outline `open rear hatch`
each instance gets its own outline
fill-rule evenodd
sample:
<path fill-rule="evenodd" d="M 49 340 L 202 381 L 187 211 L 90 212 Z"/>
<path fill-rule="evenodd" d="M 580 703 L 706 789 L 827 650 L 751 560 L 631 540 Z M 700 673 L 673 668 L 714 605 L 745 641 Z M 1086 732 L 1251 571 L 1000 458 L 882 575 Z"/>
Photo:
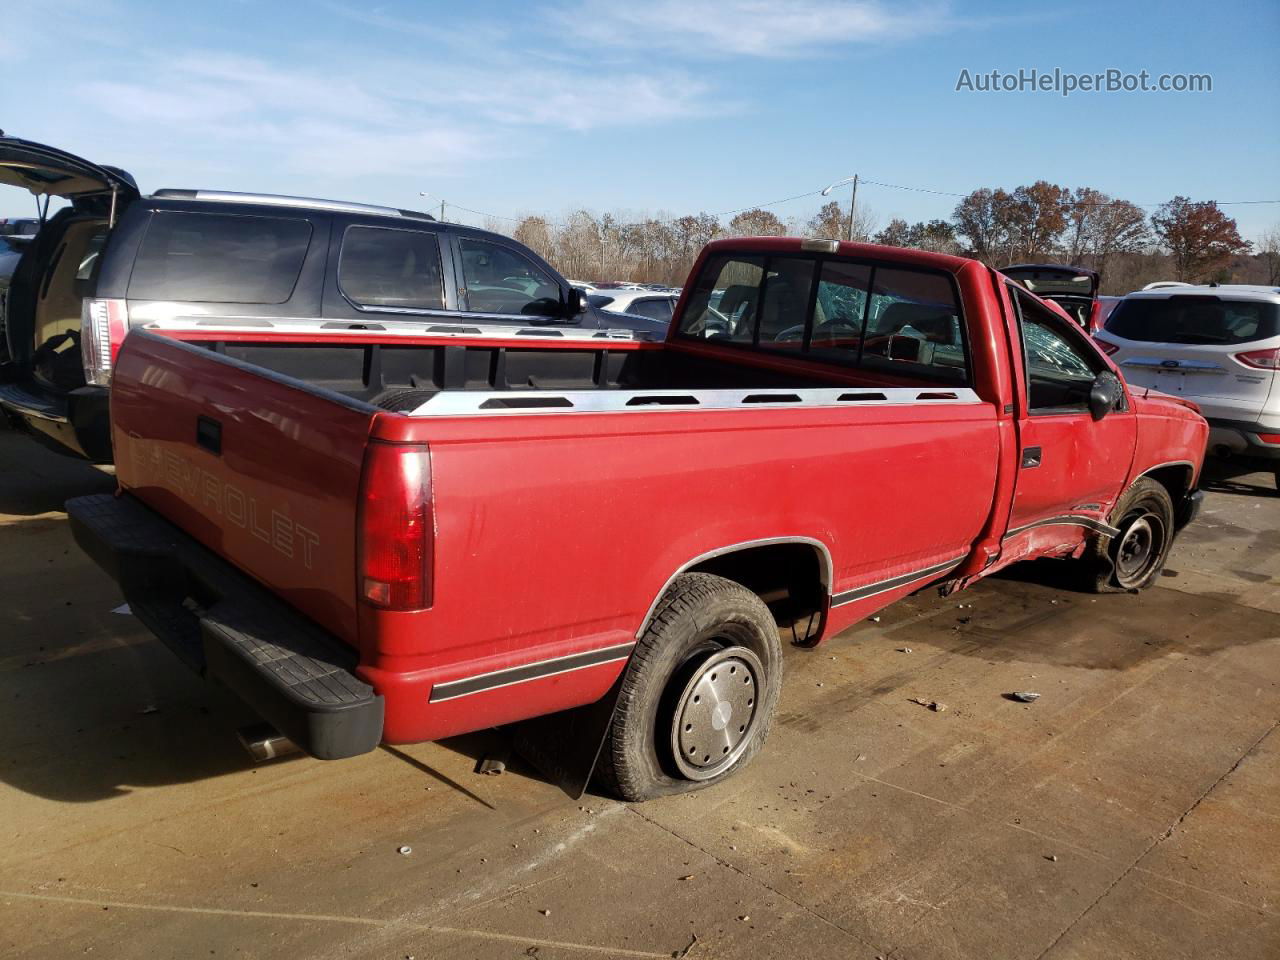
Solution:
<path fill-rule="evenodd" d="M 1084 329 L 1092 331 L 1093 312 L 1100 281 L 1099 273 L 1080 267 L 1052 264 L 1026 264 L 1006 267 L 1001 272 L 1010 279 L 1019 284 L 1037 296 L 1055 303 L 1062 308 Z"/>
<path fill-rule="evenodd" d="M 1099 286 L 1099 274 L 1094 271 L 1079 267 L 1049 264 L 1027 264 L 1004 267 L 1000 272 L 1039 297 L 1052 299 L 1061 296 L 1077 297 L 1091 299 L 1096 297 Z"/>
<path fill-rule="evenodd" d="M 62 150 L 33 142 L 7 137 L 0 137 L 0 184 L 23 188 L 36 197 L 65 199 L 77 206 L 94 198 L 113 199 L 117 207 L 137 197 L 139 192 L 133 177 L 121 169 L 96 164 Z"/>
<path fill-rule="evenodd" d="M 93 424 L 105 413 L 105 404 L 89 399 L 75 411 L 74 395 L 85 384 L 81 352 L 84 299 L 91 294 L 95 261 L 104 247 L 108 235 L 126 206 L 140 195 L 134 179 L 126 171 L 93 163 L 58 148 L 0 135 L 0 188 L 13 187 L 35 195 L 40 216 L 40 230 L 22 249 L 5 294 L 2 326 L 9 361 L 0 373 L 0 402 L 40 432 L 49 433 L 58 443 L 99 461 L 110 460 L 110 451 L 95 445 Z M 48 217 L 50 200 L 64 200 L 70 205 Z"/>

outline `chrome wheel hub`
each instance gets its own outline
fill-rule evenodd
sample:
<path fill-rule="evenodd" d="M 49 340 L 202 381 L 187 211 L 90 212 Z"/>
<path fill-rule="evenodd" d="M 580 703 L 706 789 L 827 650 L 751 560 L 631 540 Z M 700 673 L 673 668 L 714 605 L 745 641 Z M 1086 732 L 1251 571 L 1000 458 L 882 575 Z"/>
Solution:
<path fill-rule="evenodd" d="M 715 651 L 700 662 L 685 685 L 675 705 L 672 722 L 671 745 L 676 764 L 683 775 L 694 780 L 710 779 L 732 766 L 747 748 L 755 732 L 764 680 L 763 664 L 753 651 L 740 645 Z"/>

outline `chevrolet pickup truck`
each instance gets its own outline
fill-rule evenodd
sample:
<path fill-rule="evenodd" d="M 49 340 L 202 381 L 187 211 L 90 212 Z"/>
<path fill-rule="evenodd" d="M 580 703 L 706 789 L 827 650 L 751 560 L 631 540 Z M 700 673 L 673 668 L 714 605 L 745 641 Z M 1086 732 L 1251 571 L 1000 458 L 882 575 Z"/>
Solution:
<path fill-rule="evenodd" d="M 111 404 L 119 492 L 68 501 L 77 541 L 120 582 L 135 614 L 192 667 L 223 682 L 308 753 L 328 759 L 609 703 L 587 761 L 605 786 L 632 800 L 709 786 L 741 769 L 765 741 L 782 682 L 781 637 L 811 647 L 909 593 L 932 585 L 951 593 L 1022 559 L 1071 557 L 1093 590 L 1140 591 L 1158 576 L 1177 531 L 1194 517 L 1208 427 L 1190 402 L 1129 387 L 1080 327 L 977 260 L 827 240 L 761 238 L 715 241 L 700 254 L 664 342 L 609 341 L 560 330 L 519 337 L 497 331 L 353 330 L 146 324 L 129 332 L 115 362 Z M 410 386 L 372 406 L 386 377 Z"/>

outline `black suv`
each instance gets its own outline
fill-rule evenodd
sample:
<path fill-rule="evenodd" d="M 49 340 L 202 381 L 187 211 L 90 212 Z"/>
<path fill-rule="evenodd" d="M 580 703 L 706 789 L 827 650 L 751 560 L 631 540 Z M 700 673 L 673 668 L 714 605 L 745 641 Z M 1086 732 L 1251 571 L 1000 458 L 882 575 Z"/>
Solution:
<path fill-rule="evenodd" d="M 534 252 L 505 236 L 433 219 L 429 214 L 352 203 L 198 190 L 164 190 L 142 197 L 131 175 L 42 145 L 0 136 L 0 183 L 68 201 L 39 231 L 22 253 L 9 287 L 3 320 L 9 359 L 0 369 L 0 407 L 38 438 L 97 462 L 111 462 L 107 393 L 112 359 L 130 326 L 154 323 L 305 330 L 416 328 L 426 333 L 551 333 L 550 328 L 612 336 L 664 337 L 666 325 L 606 314 L 583 302 L 581 294 Z"/>

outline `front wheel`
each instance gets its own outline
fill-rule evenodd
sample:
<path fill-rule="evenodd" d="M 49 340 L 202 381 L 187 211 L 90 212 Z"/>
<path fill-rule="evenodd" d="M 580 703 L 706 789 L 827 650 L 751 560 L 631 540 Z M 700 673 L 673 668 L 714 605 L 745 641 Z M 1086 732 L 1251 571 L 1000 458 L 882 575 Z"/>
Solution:
<path fill-rule="evenodd" d="M 1119 534 L 1108 541 L 1097 541 L 1094 546 L 1091 584 L 1097 592 L 1137 592 L 1147 587 L 1159 577 L 1172 545 L 1175 528 L 1173 503 L 1165 486 L 1149 478 L 1140 478 L 1121 498 L 1112 514 L 1112 525 L 1119 529 Z"/>
<path fill-rule="evenodd" d="M 682 574 L 668 589 L 638 643 L 623 680 L 611 727 L 601 755 L 598 775 L 603 785 L 624 799 L 635 801 L 694 790 L 719 782 L 741 769 L 759 750 L 768 733 L 781 685 L 781 649 L 774 619 L 760 598 L 739 584 L 712 574 Z"/>

